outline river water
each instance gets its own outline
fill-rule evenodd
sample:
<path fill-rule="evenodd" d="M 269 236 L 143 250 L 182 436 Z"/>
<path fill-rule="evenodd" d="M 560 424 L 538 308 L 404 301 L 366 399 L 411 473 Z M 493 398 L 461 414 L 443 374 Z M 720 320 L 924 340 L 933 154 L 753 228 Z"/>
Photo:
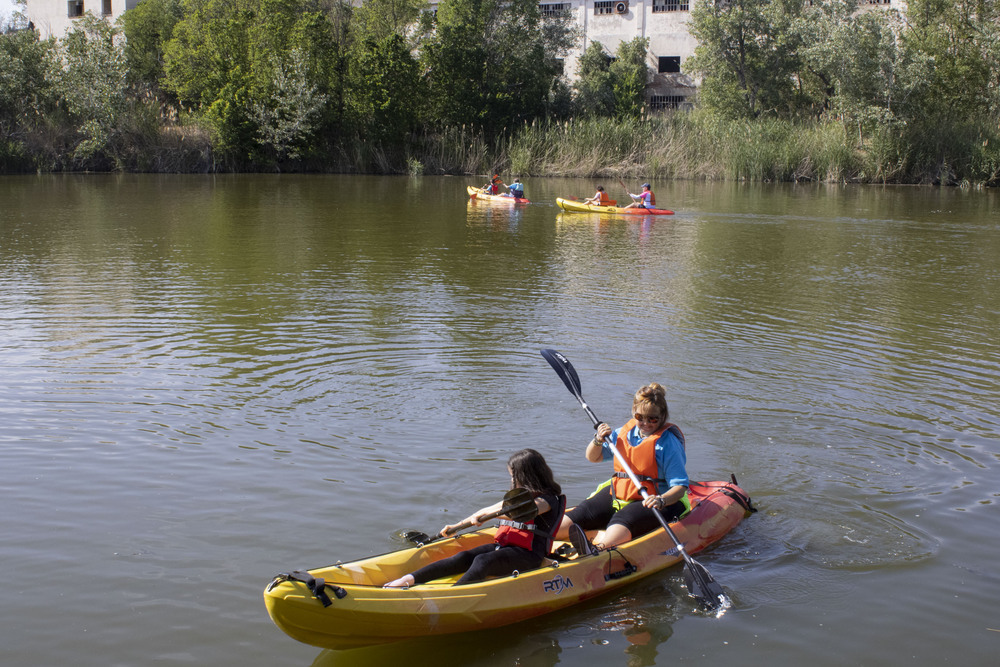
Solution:
<path fill-rule="evenodd" d="M 741 664 L 882 665 L 994 664 L 1000 648 L 1000 536 L 1000 219 L 997 193 L 951 189 L 685 183 L 654 183 L 659 202 L 678 211 L 670 218 L 628 220 L 559 213 L 554 197 L 592 195 L 596 181 L 527 178 L 528 207 L 468 203 L 465 179 L 448 177 L 79 175 L 0 177 L 0 489 L 0 559 L 7 574 L 0 625 L 5 664 L 16 665 L 585 665 Z M 505 458 L 526 445 L 543 451 L 573 503 L 585 496 L 609 471 L 582 456 L 592 426 L 574 398 L 537 352 L 556 347 L 576 365 L 587 401 L 600 417 L 616 425 L 628 418 L 631 392 L 651 380 L 667 385 L 672 417 L 688 436 L 688 471 L 694 479 L 726 479 L 733 472 L 761 510 L 698 559 L 731 594 L 735 606 L 720 618 L 707 617 L 686 597 L 679 567 L 568 611 L 501 629 L 345 652 L 322 651 L 285 637 L 268 619 L 260 593 L 274 574 L 396 549 L 402 529 L 433 530 L 499 498 L 506 486 Z"/>

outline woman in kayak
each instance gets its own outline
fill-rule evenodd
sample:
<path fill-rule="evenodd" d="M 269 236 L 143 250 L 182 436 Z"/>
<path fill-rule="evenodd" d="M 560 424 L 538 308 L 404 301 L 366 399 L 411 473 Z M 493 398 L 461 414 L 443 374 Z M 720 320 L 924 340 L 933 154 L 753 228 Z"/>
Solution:
<path fill-rule="evenodd" d="M 491 577 L 508 575 L 516 570 L 523 572 L 539 567 L 551 549 L 554 533 L 559 528 L 565 507 L 565 497 L 550 468 L 541 454 L 532 449 L 524 449 L 512 454 L 507 463 L 512 489 L 523 488 L 530 492 L 538 511 L 537 516 L 524 523 L 501 519 L 494 543 L 478 546 L 425 566 L 396 580 L 385 583 L 384 587 L 406 587 L 465 572 L 455 585 L 471 583 Z M 444 527 L 440 534 L 447 535 L 464 521 L 480 526 L 479 516 L 499 511 L 503 502 L 478 510 L 462 521 Z"/>
<path fill-rule="evenodd" d="M 642 187 L 642 191 L 639 195 L 629 192 L 628 194 L 634 201 L 626 206 L 625 208 L 655 208 L 655 195 L 651 192 L 651 187 L 649 183 L 644 183 Z"/>
<path fill-rule="evenodd" d="M 670 422 L 664 387 L 657 383 L 652 383 L 636 391 L 632 406 L 632 418 L 619 429 L 613 430 L 605 423 L 599 424 L 594 439 L 587 444 L 586 458 L 593 463 L 614 459 L 615 473 L 611 480 L 603 484 L 589 497 L 565 515 L 556 538 L 571 540 L 579 552 L 594 553 L 594 547 L 587 542 L 583 532 L 604 530 L 602 544 L 604 548 L 615 546 L 652 531 L 661 525 L 652 512 L 657 510 L 668 522 L 677 519 L 689 509 L 684 437 L 679 428 Z M 649 495 L 645 499 L 624 470 L 605 441 L 609 436 Z"/>

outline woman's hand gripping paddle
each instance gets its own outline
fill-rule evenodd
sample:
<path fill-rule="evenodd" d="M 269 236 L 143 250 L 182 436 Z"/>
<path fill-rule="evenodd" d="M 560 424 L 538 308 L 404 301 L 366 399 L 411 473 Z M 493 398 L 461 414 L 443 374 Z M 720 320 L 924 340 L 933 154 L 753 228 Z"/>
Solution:
<path fill-rule="evenodd" d="M 707 609 L 714 611 L 724 610 L 730 606 L 731 602 L 721 585 L 717 583 L 709 572 L 689 555 L 672 530 L 664 517 L 657 511 L 651 508 L 667 534 L 674 543 L 685 562 L 685 581 L 690 594 L 697 599 Z M 567 358 L 554 349 L 542 349 L 541 354 L 557 373 L 570 391 L 578 400 L 596 427 L 600 422 L 581 395 L 581 383 L 575 370 Z M 606 440 L 619 463 L 645 499 L 649 494 L 639 481 L 622 454 L 610 439 Z"/>
<path fill-rule="evenodd" d="M 516 488 L 507 492 L 504 496 L 501 509 L 495 512 L 491 512 L 477 517 L 479 524 L 501 516 L 506 516 L 513 521 L 523 523 L 536 517 L 538 513 L 538 508 L 530 492 L 522 488 Z M 439 533 L 433 536 L 429 536 L 425 533 L 417 531 L 409 531 L 403 535 L 405 539 L 420 546 L 448 537 L 477 524 L 469 520 L 454 527 L 447 533 Z"/>

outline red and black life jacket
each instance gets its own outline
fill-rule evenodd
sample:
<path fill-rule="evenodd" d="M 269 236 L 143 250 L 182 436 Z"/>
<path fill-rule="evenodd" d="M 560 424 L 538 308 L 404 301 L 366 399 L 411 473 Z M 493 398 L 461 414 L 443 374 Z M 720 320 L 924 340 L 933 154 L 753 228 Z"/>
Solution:
<path fill-rule="evenodd" d="M 558 507 L 549 510 L 555 509 L 555 519 L 550 526 L 541 526 L 537 524 L 537 516 L 527 522 L 518 522 L 507 519 L 503 519 L 498 522 L 500 526 L 495 535 L 495 542 L 501 546 L 510 545 L 519 546 L 545 555 L 551 551 L 554 536 L 560 525 L 566 504 L 566 496 L 561 494 L 558 498 Z M 539 546 L 544 548 L 540 550 L 534 549 L 536 539 L 544 540 Z M 536 498 L 543 494 L 533 494 Z"/>

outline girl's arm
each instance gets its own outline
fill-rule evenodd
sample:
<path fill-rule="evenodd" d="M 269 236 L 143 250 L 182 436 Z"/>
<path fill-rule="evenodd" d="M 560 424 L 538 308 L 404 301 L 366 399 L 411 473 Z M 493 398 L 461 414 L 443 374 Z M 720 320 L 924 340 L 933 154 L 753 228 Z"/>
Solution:
<path fill-rule="evenodd" d="M 441 534 L 447 534 L 461 524 L 468 522 L 476 526 L 481 525 L 477 517 L 499 511 L 503 506 L 503 502 L 501 501 L 490 506 L 482 508 L 467 517 L 452 524 L 448 524 L 441 530 Z"/>

